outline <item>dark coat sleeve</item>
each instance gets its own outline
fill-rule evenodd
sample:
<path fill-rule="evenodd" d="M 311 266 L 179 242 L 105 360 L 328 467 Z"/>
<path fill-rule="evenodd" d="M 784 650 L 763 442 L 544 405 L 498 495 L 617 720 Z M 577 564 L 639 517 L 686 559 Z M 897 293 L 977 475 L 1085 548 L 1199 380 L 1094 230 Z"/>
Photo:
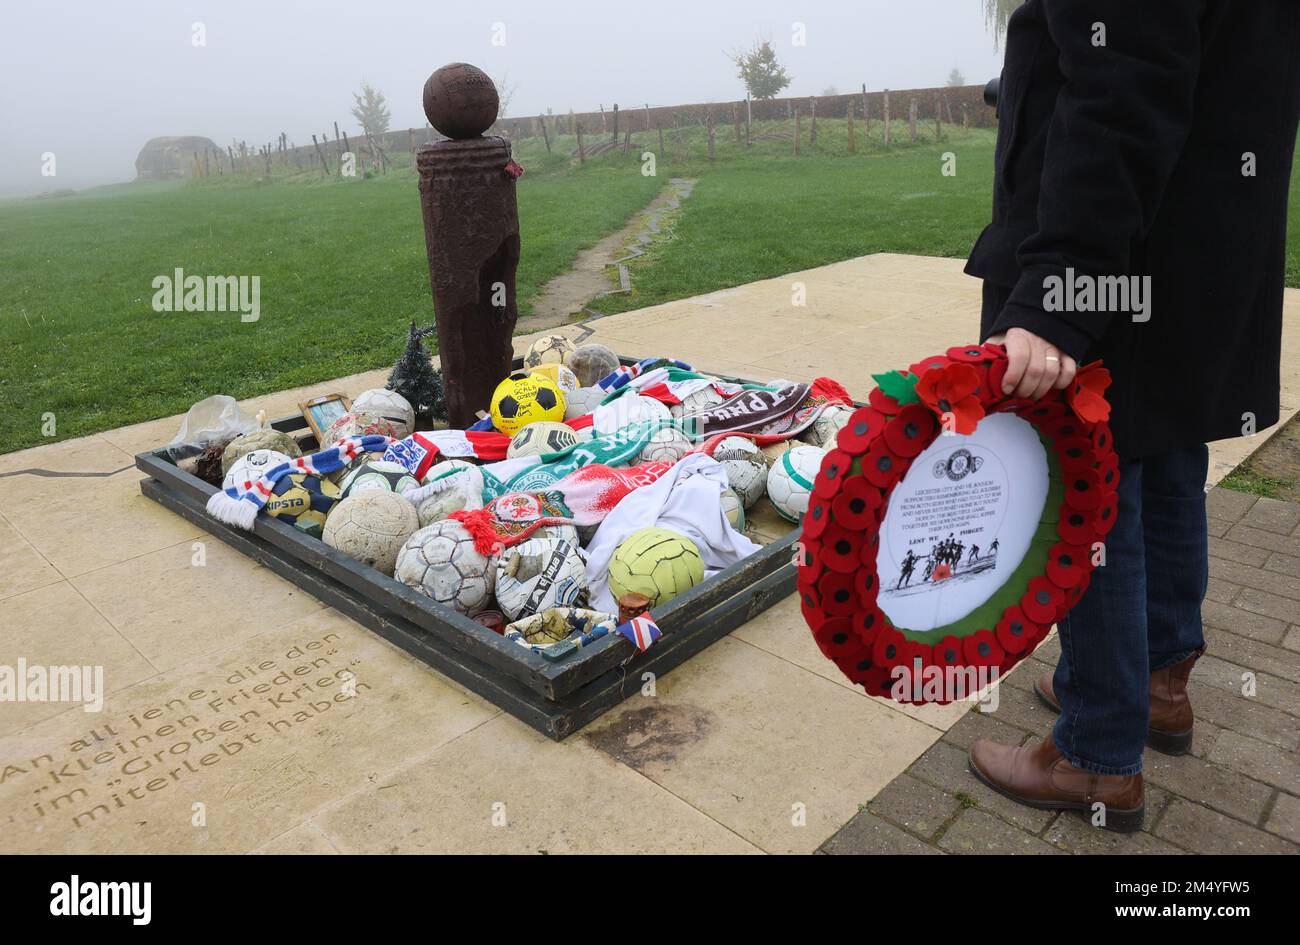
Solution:
<path fill-rule="evenodd" d="M 1192 120 L 1195 86 L 1200 63 L 1200 17 L 1204 3 L 1189 0 L 1044 0 L 1043 9 L 1049 34 L 1059 51 L 1059 68 L 1065 80 L 1056 99 L 1047 134 L 1037 211 L 1037 229 L 1016 250 L 1021 276 L 987 334 L 996 334 L 1015 326 L 1027 329 L 1079 360 L 1102 334 L 1114 313 L 1044 310 L 1045 279 L 1071 268 L 1079 275 L 1122 275 L 1132 273 L 1131 248 L 1149 227 L 1184 145 Z M 1105 46 L 1094 45 L 1095 24 L 1105 24 Z"/>

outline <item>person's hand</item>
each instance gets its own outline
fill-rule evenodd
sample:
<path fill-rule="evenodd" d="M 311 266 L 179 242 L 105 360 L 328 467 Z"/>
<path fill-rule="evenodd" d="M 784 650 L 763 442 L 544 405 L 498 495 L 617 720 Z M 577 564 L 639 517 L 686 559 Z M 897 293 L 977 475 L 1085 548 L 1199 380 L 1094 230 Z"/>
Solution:
<path fill-rule="evenodd" d="M 1007 332 L 996 334 L 987 339 L 989 343 L 1004 344 L 1007 350 L 1008 366 L 1004 376 L 1002 393 L 1021 398 L 1038 399 L 1053 389 L 1064 389 L 1073 381 L 1078 366 L 1073 358 L 1062 353 L 1048 341 L 1022 328 L 1011 328 Z"/>

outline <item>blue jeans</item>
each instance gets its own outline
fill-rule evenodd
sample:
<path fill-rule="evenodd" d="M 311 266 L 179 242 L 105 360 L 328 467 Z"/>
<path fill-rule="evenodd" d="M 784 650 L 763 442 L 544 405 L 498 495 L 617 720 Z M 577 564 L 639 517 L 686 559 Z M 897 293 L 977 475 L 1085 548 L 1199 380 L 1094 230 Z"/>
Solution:
<path fill-rule="evenodd" d="M 1059 750 L 1074 766 L 1103 774 L 1130 775 L 1140 772 L 1147 730 L 1150 673 L 1185 660 L 1204 646 L 1200 609 L 1208 581 L 1208 552 L 1205 492 L 1209 450 L 1204 444 L 1121 464 L 1117 521 L 1105 541 L 1105 566 L 1095 568 L 1089 588 L 1071 612 L 1058 625 L 1062 653 L 1052 683 L 1062 711 L 1052 733 Z"/>

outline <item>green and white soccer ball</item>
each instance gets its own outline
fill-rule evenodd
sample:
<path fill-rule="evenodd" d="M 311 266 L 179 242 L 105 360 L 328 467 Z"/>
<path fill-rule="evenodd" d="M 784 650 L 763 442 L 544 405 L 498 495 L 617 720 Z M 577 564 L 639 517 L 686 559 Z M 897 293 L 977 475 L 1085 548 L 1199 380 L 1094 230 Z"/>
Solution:
<path fill-rule="evenodd" d="M 764 495 L 768 470 L 764 454 L 753 441 L 744 437 L 730 436 L 722 439 L 713 452 L 713 458 L 721 464 L 725 470 L 730 488 L 739 496 L 747 511 Z"/>
<path fill-rule="evenodd" d="M 834 448 L 839 431 L 846 425 L 854 410 L 842 404 L 830 404 L 823 408 L 817 418 L 800 436 L 801 440 L 826 450 Z"/>
<path fill-rule="evenodd" d="M 450 458 L 437 461 L 430 467 L 421 480 L 422 486 L 440 477 L 454 469 L 472 467 L 476 464 L 462 459 Z"/>
<path fill-rule="evenodd" d="M 732 528 L 738 531 L 743 531 L 745 524 L 745 508 L 740 498 L 732 488 L 728 487 L 721 490 L 721 505 L 724 513 Z"/>
<path fill-rule="evenodd" d="M 575 533 L 574 541 L 532 538 L 502 552 L 496 562 L 495 596 L 500 609 L 512 622 L 553 607 L 585 606 L 587 589 L 585 564 L 579 553 Z"/>
<path fill-rule="evenodd" d="M 817 446 L 797 446 L 783 454 L 772 466 L 767 477 L 767 494 L 776 510 L 786 519 L 798 523 L 807 511 L 813 486 L 826 452 Z"/>
<path fill-rule="evenodd" d="M 360 412 L 380 416 L 392 423 L 397 432 L 396 437 L 400 439 L 410 435 L 414 431 L 415 413 L 412 405 L 405 397 L 395 391 L 384 388 L 375 388 L 364 391 L 353 400 L 351 408 L 354 412 Z"/>
<path fill-rule="evenodd" d="M 543 337 L 533 342 L 530 346 L 524 358 L 524 367 L 531 368 L 547 363 L 564 364 L 569 356 L 577 349 L 574 343 L 565 336 L 556 334 Z"/>
<path fill-rule="evenodd" d="M 677 462 L 693 448 L 693 443 L 683 432 L 674 425 L 668 425 L 656 430 L 640 453 L 637 462 L 641 463 L 660 462 L 672 464 Z"/>
<path fill-rule="evenodd" d="M 445 520 L 421 528 L 409 537 L 401 547 L 396 562 L 393 577 L 428 597 L 463 614 L 472 615 L 489 607 L 496 574 L 493 560 L 476 549 L 472 536 L 459 521 Z"/>
<path fill-rule="evenodd" d="M 344 498 L 361 492 L 374 490 L 393 492 L 399 494 L 420 484 L 400 463 L 381 460 L 369 460 L 352 470 L 341 482 L 341 493 Z"/>
<path fill-rule="evenodd" d="M 652 525 L 631 534 L 618 545 L 608 567 L 609 589 L 616 600 L 626 593 L 640 593 L 650 600 L 652 608 L 670 600 L 700 583 L 704 576 L 704 566 L 698 546 L 686 536 Z"/>
<path fill-rule="evenodd" d="M 241 456 L 233 462 L 223 479 L 223 490 L 229 490 L 233 488 L 241 494 L 249 490 L 264 474 L 282 463 L 289 462 L 291 457 L 283 453 L 269 449 L 255 449 Z"/>
<path fill-rule="evenodd" d="M 671 419 L 671 414 L 667 406 L 661 402 L 652 398 L 634 394 L 625 394 L 612 402 L 598 415 L 594 424 L 597 434 L 603 436 L 609 435 L 630 424 L 648 421 L 663 421 Z"/>
<path fill-rule="evenodd" d="M 510 458 L 533 455 L 541 455 L 559 452 L 579 442 L 576 432 L 566 424 L 552 421 L 539 421 L 526 426 L 513 437 L 506 454 Z"/>
<path fill-rule="evenodd" d="M 400 495 L 385 490 L 366 490 L 344 497 L 330 511 L 323 528 L 322 539 L 326 544 L 388 575 L 392 575 L 399 552 L 405 542 L 420 526 L 415 506 Z"/>

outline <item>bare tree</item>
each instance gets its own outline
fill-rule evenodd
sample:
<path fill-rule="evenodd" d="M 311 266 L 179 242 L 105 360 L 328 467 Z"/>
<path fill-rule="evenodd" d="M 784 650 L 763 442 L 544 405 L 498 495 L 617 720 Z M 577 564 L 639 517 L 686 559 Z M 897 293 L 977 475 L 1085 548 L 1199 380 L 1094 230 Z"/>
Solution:
<path fill-rule="evenodd" d="M 1025 0 L 983 0 L 986 22 L 986 26 L 992 30 L 995 49 L 999 47 L 1001 38 L 1005 36 L 1008 20 L 1012 14 Z"/>
<path fill-rule="evenodd" d="M 509 105 L 518 87 L 508 82 L 508 74 L 503 74 L 499 79 L 493 79 L 499 98 L 499 104 L 498 117 L 503 118 L 507 117 Z"/>

